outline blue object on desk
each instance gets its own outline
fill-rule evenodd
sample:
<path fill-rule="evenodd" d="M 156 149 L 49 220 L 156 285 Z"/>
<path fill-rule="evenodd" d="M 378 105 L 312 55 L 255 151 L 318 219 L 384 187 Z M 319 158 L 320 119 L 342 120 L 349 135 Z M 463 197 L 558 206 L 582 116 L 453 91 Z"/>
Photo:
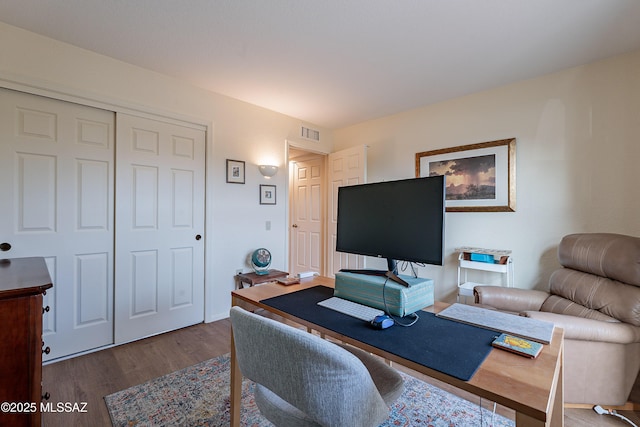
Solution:
<path fill-rule="evenodd" d="M 370 322 L 372 327 L 375 329 L 386 329 L 394 325 L 394 320 L 389 317 L 390 316 L 384 315 L 380 315 L 378 316 L 377 316 Z"/>

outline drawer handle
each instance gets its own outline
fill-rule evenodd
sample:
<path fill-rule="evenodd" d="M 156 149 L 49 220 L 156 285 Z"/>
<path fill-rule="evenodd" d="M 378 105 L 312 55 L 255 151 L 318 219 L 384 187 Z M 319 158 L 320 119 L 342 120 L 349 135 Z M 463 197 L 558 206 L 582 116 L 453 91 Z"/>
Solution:
<path fill-rule="evenodd" d="M 48 355 L 50 352 L 51 351 L 49 346 L 46 347 L 46 348 L 42 350 L 43 353 Z"/>
<path fill-rule="evenodd" d="M 48 304 L 47 306 L 43 308 L 43 314 L 46 313 L 48 313 L 50 311 L 50 307 Z"/>
<path fill-rule="evenodd" d="M 50 398 L 50 394 L 49 392 L 45 392 L 43 396 L 42 394 L 42 399 L 45 400 L 49 400 Z"/>

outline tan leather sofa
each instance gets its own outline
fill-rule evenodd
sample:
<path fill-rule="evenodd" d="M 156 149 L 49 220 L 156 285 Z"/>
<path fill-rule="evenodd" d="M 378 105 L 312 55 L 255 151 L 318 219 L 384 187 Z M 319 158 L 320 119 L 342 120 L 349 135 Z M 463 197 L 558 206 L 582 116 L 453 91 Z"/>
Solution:
<path fill-rule="evenodd" d="M 564 367 L 565 403 L 610 405 L 615 406 L 625 404 L 640 370 L 640 238 L 615 234 L 590 233 L 568 235 L 563 238 L 558 249 L 559 262 L 564 267 L 551 274 L 548 292 L 490 286 L 479 286 L 474 289 L 476 303 L 529 317 L 552 322 L 565 331 L 565 346 Z"/>

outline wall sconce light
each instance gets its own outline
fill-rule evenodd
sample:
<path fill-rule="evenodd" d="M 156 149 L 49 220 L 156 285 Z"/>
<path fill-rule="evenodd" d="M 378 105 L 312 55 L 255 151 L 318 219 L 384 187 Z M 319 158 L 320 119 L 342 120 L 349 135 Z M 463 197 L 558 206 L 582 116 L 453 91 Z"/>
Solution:
<path fill-rule="evenodd" d="M 258 165 L 261 174 L 265 177 L 269 178 L 273 176 L 277 173 L 278 169 L 278 167 L 273 165 Z"/>

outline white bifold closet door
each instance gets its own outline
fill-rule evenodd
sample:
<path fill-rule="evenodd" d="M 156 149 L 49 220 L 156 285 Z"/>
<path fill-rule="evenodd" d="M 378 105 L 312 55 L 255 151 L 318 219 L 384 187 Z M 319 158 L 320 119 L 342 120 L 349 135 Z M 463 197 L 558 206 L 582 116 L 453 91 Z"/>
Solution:
<path fill-rule="evenodd" d="M 121 343 L 204 321 L 204 216 L 205 132 L 200 129 L 117 113 L 116 178 L 116 210 L 115 343 Z"/>
<path fill-rule="evenodd" d="M 0 258 L 12 258 L 40 256 L 45 257 L 54 286 L 44 296 L 44 306 L 50 308 L 43 316 L 43 342 L 51 351 L 42 357 L 47 360 L 99 347 L 113 343 L 113 294 L 114 170 L 114 113 L 108 111 L 0 88 L 0 242 L 11 244 L 11 249 L 0 253 Z"/>
<path fill-rule="evenodd" d="M 45 257 L 54 285 L 44 297 L 43 339 L 51 351 L 42 358 L 46 361 L 187 326 L 204 321 L 204 220 L 205 130 L 199 126 L 166 119 L 154 120 L 114 112 L 11 90 L 0 88 L 0 243 L 7 243 L 12 249 L 0 253 L 0 258 Z"/>

